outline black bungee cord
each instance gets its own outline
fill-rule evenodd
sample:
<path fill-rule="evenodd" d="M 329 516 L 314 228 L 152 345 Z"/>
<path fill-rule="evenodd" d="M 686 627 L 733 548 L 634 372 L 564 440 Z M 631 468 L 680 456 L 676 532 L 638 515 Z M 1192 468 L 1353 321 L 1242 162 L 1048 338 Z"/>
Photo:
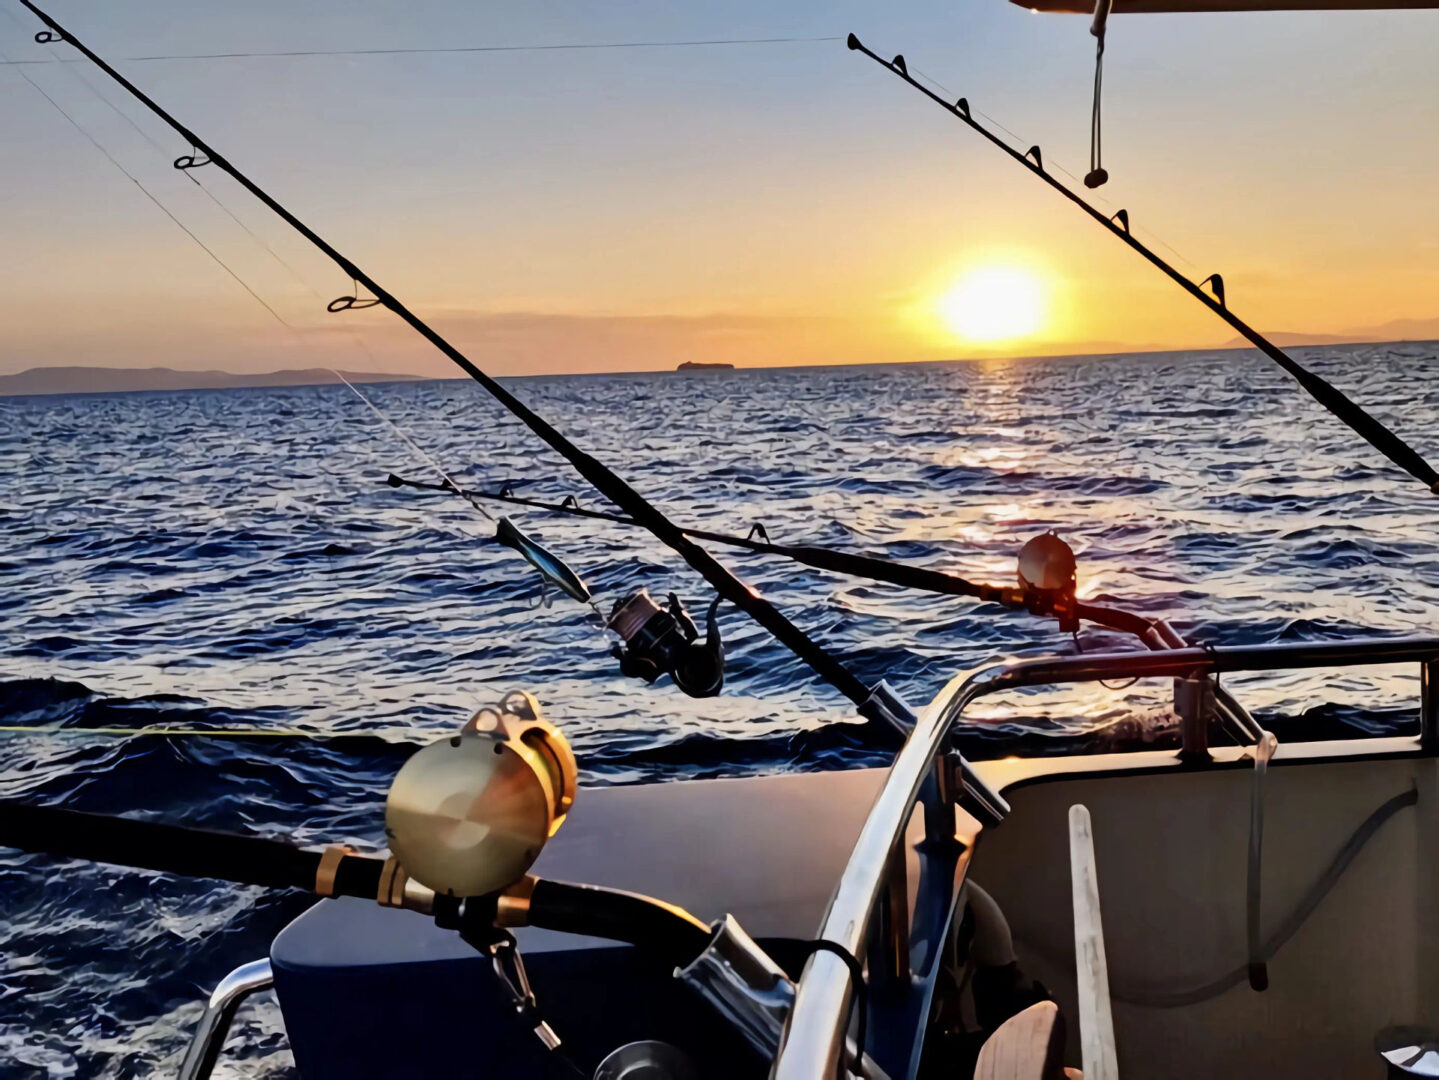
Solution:
<path fill-rule="evenodd" d="M 1082 180 L 1087 188 L 1096 189 L 1108 181 L 1108 173 L 1102 166 L 1101 98 L 1103 66 L 1107 20 L 1111 10 L 1113 0 L 1097 0 L 1090 32 L 1096 39 L 1096 56 L 1091 119 L 1090 152 L 1090 170 Z"/>

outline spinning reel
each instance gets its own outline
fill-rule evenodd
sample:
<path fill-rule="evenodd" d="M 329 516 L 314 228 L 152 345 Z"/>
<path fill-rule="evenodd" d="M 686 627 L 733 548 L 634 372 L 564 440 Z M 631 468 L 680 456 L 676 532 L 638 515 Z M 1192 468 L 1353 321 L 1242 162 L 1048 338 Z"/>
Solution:
<path fill-rule="evenodd" d="M 643 587 L 628 599 L 616 604 L 607 625 L 624 640 L 625 645 L 616 645 L 611 652 L 619 660 L 622 673 L 652 683 L 667 672 L 678 688 L 692 697 L 701 698 L 719 695 L 724 683 L 724 650 L 717 621 L 718 597 L 709 605 L 706 617 L 706 637 L 700 642 L 698 628 L 675 593 L 669 593 L 667 605 L 661 608 Z"/>

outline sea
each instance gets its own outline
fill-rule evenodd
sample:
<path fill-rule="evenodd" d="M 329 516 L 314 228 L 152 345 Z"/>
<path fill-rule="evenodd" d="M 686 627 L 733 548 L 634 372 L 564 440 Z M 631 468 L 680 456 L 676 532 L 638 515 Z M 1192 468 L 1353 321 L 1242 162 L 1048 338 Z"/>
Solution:
<path fill-rule="evenodd" d="M 621 676 L 596 611 L 553 592 L 515 552 L 493 542 L 496 525 L 458 497 L 387 486 L 389 473 L 435 482 L 438 467 L 474 488 L 612 510 L 558 457 L 466 380 L 364 386 L 384 421 L 345 386 L 0 398 L 0 797 L 321 844 L 380 847 L 386 785 L 407 756 L 512 689 L 529 689 L 574 745 L 587 786 L 883 766 L 894 749 L 859 726 L 846 702 L 738 610 L 720 608 L 729 671 L 722 697 L 704 700 Z M 1009 584 L 1024 540 L 1053 529 L 1076 549 L 1080 595 L 1169 620 L 1196 643 L 1246 644 L 1439 631 L 1439 535 L 1435 496 L 1384 460 L 1256 352 L 1233 350 L 1011 361 L 541 377 L 511 380 L 510 389 L 683 525 L 842 549 Z M 233 966 L 264 955 L 272 935 L 311 901 L 301 896 L 0 851 L 0 1078 L 141 1077 L 173 1072 L 206 993 Z M 926 595 L 715 546 L 712 552 L 868 684 L 885 679 L 919 707 L 957 675 L 1010 657 L 1134 647 L 1118 636 L 951 597 Z M 1166 685 L 1147 681 L 1125 688 L 1092 686 L 987 700 L 958 736 L 972 758 L 1175 746 Z M 1228 678 L 1226 685 L 1281 737 L 1359 737 L 1416 730 L 1417 679 L 1411 670 L 1347 669 Z M 713 595 L 706 583 L 642 529 L 489 504 L 564 558 L 589 583 L 601 612 L 642 586 L 701 612 Z M 1439 349 L 1431 342 L 1296 349 L 1295 354 L 1439 461 Z M 278 1006 L 265 995 L 243 1009 L 217 1076 L 293 1076 Z"/>

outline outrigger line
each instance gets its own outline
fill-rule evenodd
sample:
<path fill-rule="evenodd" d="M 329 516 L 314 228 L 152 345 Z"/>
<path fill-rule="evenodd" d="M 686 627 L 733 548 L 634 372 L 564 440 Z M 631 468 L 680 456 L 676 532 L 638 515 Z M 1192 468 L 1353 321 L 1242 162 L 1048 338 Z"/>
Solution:
<path fill-rule="evenodd" d="M 841 37 L 831 36 L 789 36 L 742 38 L 563 43 L 355 49 L 321 49 L 262 51 L 236 51 L 217 53 L 176 53 L 122 57 L 122 62 L 138 62 L 277 58 L 281 59 L 347 56 L 374 56 L 613 50 L 654 49 L 779 44 L 797 44 L 839 41 Z M 14 66 L 48 64 L 58 62 L 53 60 L 0 60 L 0 66 Z"/>
<path fill-rule="evenodd" d="M 934 101 L 1051 186 L 1188 292 L 1292 376 L 1314 399 L 1393 462 L 1439 496 L 1439 473 L 1417 452 L 1390 429 L 1322 377 L 1304 367 L 1228 309 L 1221 274 L 1213 274 L 1197 285 L 1132 234 L 1127 209 L 1107 216 L 1044 169 L 1041 148 L 1036 145 L 1021 153 L 973 118 L 968 101 L 962 97 L 951 103 L 911 76 L 902 54 L 886 60 L 865 46 L 853 33 L 847 39 L 848 48 L 865 54 Z M 1091 169 L 1098 170 L 1097 143 Z M 1210 285 L 1213 295 L 1203 292 L 1203 285 Z"/>

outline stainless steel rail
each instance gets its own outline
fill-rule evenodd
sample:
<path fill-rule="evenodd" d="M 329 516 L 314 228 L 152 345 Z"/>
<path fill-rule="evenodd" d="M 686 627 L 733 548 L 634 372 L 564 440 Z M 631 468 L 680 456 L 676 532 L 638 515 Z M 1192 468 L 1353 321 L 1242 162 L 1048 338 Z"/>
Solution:
<path fill-rule="evenodd" d="M 269 959 L 261 959 L 243 965 L 225 976 L 210 995 L 179 1070 L 179 1080 L 207 1080 L 213 1069 L 239 1005 L 252 994 L 273 986 L 273 974 Z"/>
<path fill-rule="evenodd" d="M 1433 751 L 1439 738 L 1439 637 L 1428 637 L 1108 653 L 1026 660 L 983 668 L 953 679 L 921 715 L 895 760 L 863 826 L 818 934 L 863 957 L 871 920 L 887 882 L 892 853 L 902 841 L 925 780 L 938 771 L 935 763 L 945 749 L 952 729 L 967 707 L 980 697 L 1015 688 L 1137 677 L 1196 678 L 1231 672 L 1410 663 L 1421 665 L 1421 748 Z M 850 992 L 847 969 L 838 957 L 821 951 L 810 960 L 798 984 L 795 1001 L 771 1075 L 777 1080 L 829 1080 L 841 1074 Z M 953 841 L 930 833 L 931 824 L 944 816 L 926 813 L 926 842 Z M 948 784 L 935 785 L 952 800 Z"/>

